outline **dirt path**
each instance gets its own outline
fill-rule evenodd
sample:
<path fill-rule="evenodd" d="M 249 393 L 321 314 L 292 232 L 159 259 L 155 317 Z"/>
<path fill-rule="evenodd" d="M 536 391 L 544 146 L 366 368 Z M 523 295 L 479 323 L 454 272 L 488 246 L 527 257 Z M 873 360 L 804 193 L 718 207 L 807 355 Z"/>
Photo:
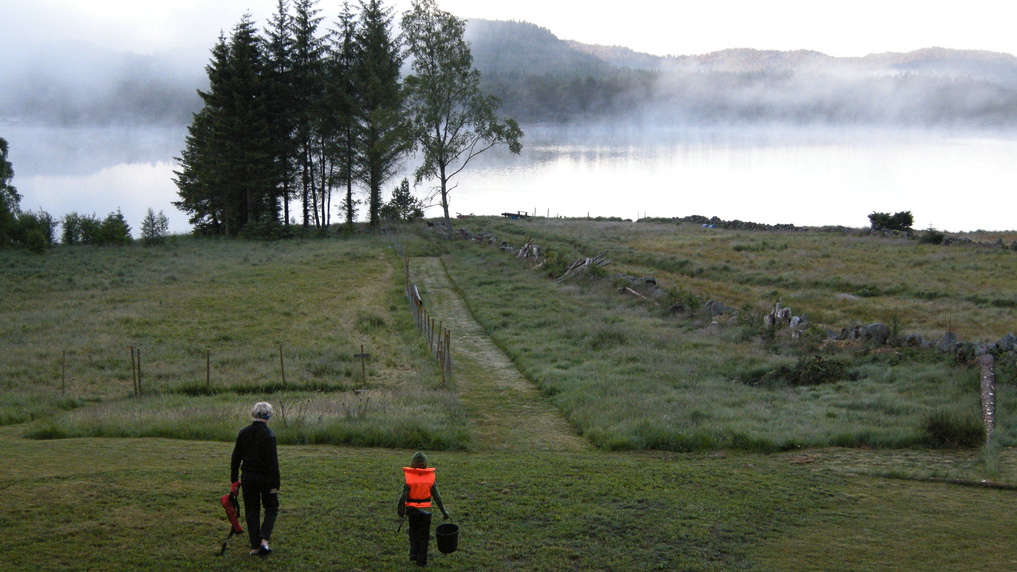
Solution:
<path fill-rule="evenodd" d="M 560 412 L 543 398 L 533 384 L 523 377 L 503 352 L 491 341 L 478 323 L 473 319 L 464 302 L 455 291 L 439 258 L 415 258 L 410 261 L 411 282 L 416 285 L 430 315 L 452 332 L 453 382 L 461 401 L 470 413 L 473 421 L 473 443 L 476 450 L 584 451 L 591 448 L 565 420 Z"/>

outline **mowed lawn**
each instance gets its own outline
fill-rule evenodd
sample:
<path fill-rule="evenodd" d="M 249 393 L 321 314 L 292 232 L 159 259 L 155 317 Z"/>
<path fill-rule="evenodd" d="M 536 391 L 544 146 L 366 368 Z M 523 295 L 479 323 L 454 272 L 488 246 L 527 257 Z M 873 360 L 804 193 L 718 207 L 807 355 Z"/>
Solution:
<path fill-rule="evenodd" d="M 470 430 L 506 426 L 479 420 L 501 415 L 490 388 L 480 400 L 463 392 L 496 386 L 498 374 L 470 361 L 470 380 L 455 380 L 446 396 L 425 345 L 408 318 L 398 252 L 406 245 L 376 236 L 279 244 L 185 242 L 162 250 L 79 250 L 67 258 L 0 253 L 0 283 L 17 303 L 0 310 L 9 327 L 1 338 L 5 425 L 0 430 L 0 484 L 9 502 L 0 515 L 0 570 L 407 570 L 405 529 L 394 516 L 401 470 L 417 446 L 361 447 L 339 444 L 305 444 L 325 403 L 349 430 L 376 431 L 421 395 L 431 422 L 419 434 L 455 436 L 450 450 L 427 450 L 454 521 L 461 526 L 458 552 L 442 556 L 432 547 L 431 568 L 447 570 L 1010 570 L 1017 561 L 1014 490 L 977 485 L 990 472 L 994 481 L 1017 483 L 1017 455 L 1012 451 L 811 448 L 764 454 L 722 449 L 695 453 L 653 451 L 551 450 L 528 448 L 519 427 L 506 428 L 506 441 L 521 445 L 500 449 L 469 438 Z M 229 527 L 217 499 L 228 490 L 230 436 L 247 423 L 246 408 L 259 399 L 289 403 L 290 414 L 272 421 L 282 443 L 282 511 L 274 540 L 275 554 L 265 559 L 247 557 L 243 538 L 231 540 L 226 556 L 216 555 Z M 177 419 L 165 438 L 74 437 L 44 440 L 24 438 L 39 427 L 85 428 L 91 411 L 118 411 L 104 422 L 145 424 L 169 414 Z M 192 397 L 200 414 L 215 400 L 215 432 L 189 434 L 183 403 L 205 382 L 205 348 L 212 343 L 231 356 L 212 366 L 219 392 Z M 127 349 L 134 343 L 150 349 L 160 343 L 181 357 L 162 357 L 145 397 L 133 397 Z M 61 386 L 59 349 L 80 341 L 92 357 Z M 405 238 L 409 253 L 457 255 L 411 235 Z M 352 356 L 363 342 L 373 354 L 365 380 Z M 290 388 L 277 387 L 279 344 L 288 361 Z M 174 313 L 172 304 L 200 300 L 203 313 Z M 528 408 L 523 402 L 504 404 L 525 428 Z M 559 303 L 589 294 L 567 285 Z M 120 354 L 104 362 L 99 355 L 109 347 Z M 441 303 L 428 308 L 440 320 Z M 254 301 L 263 311 L 244 310 Z M 535 391 L 525 399 L 547 399 Z M 32 416 L 16 418 L 27 407 Z"/>
<path fill-rule="evenodd" d="M 458 552 L 443 556 L 432 547 L 431 569 L 452 570 L 1010 570 L 1017 559 L 1012 537 L 1017 520 L 1012 491 L 877 477 L 878 468 L 907 462 L 885 452 L 851 453 L 843 460 L 836 450 L 809 453 L 680 455 L 643 453 L 431 453 L 452 520 L 461 526 Z M 153 439 L 81 439 L 29 442 L 4 429 L 4 464 L 0 474 L 8 505 L 0 517 L 0 568 L 7 570 L 407 570 L 405 534 L 399 534 L 395 510 L 400 470 L 412 451 L 321 446 L 283 446 L 280 451 L 283 479 L 282 510 L 274 537 L 275 554 L 263 560 L 246 556 L 244 538 L 234 538 L 225 557 L 216 555 L 230 528 L 217 499 L 227 488 L 230 444 Z M 966 455 L 928 454 L 925 463 L 964 463 Z"/>

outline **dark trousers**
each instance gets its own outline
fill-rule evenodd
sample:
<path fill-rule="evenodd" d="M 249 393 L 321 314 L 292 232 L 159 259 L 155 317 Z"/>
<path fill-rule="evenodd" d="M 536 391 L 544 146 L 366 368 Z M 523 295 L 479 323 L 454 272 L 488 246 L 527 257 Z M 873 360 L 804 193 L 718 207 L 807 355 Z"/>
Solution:
<path fill-rule="evenodd" d="M 245 474 L 242 478 L 242 494 L 244 502 L 245 517 L 251 549 L 260 548 L 262 539 L 270 542 L 271 536 L 278 513 L 279 502 L 277 493 L 270 493 L 269 478 L 261 475 L 249 475 Z M 261 510 L 264 506 L 264 522 L 261 521 Z"/>
<path fill-rule="evenodd" d="M 430 512 L 411 507 L 408 507 L 406 512 L 408 518 L 409 530 L 408 532 L 410 544 L 410 559 L 415 560 L 418 565 L 423 566 L 427 565 L 427 555 L 430 533 L 430 529 L 432 517 Z"/>

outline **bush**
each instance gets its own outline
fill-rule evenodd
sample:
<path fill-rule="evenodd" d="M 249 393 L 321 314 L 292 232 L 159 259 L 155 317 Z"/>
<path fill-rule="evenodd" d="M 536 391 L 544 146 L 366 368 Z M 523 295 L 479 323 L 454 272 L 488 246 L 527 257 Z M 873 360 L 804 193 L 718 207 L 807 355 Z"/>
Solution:
<path fill-rule="evenodd" d="M 923 244 L 927 244 L 942 245 L 945 239 L 945 234 L 931 227 L 923 233 L 919 238 L 919 242 Z"/>
<path fill-rule="evenodd" d="M 548 276 L 552 278 L 557 278 L 563 275 L 568 270 L 576 258 L 570 257 L 558 250 L 547 248 L 545 251 L 545 260 L 544 269 Z"/>
<path fill-rule="evenodd" d="M 962 416 L 951 412 L 939 411 L 928 416 L 924 422 L 924 442 L 928 447 L 943 448 L 975 448 L 981 445 L 985 436 L 983 424 L 980 420 L 971 416 Z"/>
<path fill-rule="evenodd" d="M 130 227 L 123 216 L 122 212 L 118 209 L 117 211 L 109 214 L 102 222 L 99 229 L 99 235 L 97 243 L 101 245 L 126 245 L 132 242 Z"/>
<path fill-rule="evenodd" d="M 887 213 L 880 213 L 874 212 L 869 215 L 870 224 L 873 230 L 910 231 L 913 224 L 913 214 L 909 211 L 903 211 L 891 215 Z"/>
<path fill-rule="evenodd" d="M 54 231 L 57 224 L 49 213 L 41 211 L 19 213 L 17 217 L 13 235 L 14 243 L 22 246 L 31 252 L 40 254 L 46 251 L 54 242 Z"/>
<path fill-rule="evenodd" d="M 153 209 L 149 208 L 141 227 L 141 240 L 144 245 L 149 246 L 164 243 L 168 234 L 168 218 L 161 210 L 157 216 L 154 212 Z"/>
<path fill-rule="evenodd" d="M 131 244 L 132 240 L 130 228 L 119 209 L 100 221 L 96 215 L 80 215 L 75 212 L 68 213 L 63 219 L 62 242 L 67 245 L 84 244 L 98 246 Z"/>
<path fill-rule="evenodd" d="M 739 376 L 741 381 L 749 385 L 771 387 L 782 385 L 794 387 L 807 386 L 814 386 L 832 383 L 848 378 L 847 365 L 839 360 L 825 359 L 819 355 L 801 357 L 794 366 L 783 365 L 767 371 L 758 369 L 746 372 Z"/>
<path fill-rule="evenodd" d="M 294 237 L 290 227 L 286 226 L 275 220 L 251 222 L 244 225 L 238 234 L 239 238 L 250 240 L 257 240 L 270 241 L 288 239 Z"/>
<path fill-rule="evenodd" d="M 391 221 L 411 221 L 423 218 L 424 214 L 421 202 L 411 194 L 408 179 L 404 178 L 400 184 L 400 186 L 393 190 L 392 196 L 389 202 L 381 207 L 379 213 L 382 220 Z"/>

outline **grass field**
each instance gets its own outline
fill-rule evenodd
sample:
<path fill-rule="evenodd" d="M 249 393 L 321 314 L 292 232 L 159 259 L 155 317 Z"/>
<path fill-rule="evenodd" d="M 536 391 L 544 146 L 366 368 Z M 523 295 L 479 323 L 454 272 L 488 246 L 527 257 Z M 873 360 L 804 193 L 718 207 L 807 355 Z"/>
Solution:
<path fill-rule="evenodd" d="M 177 241 L 156 249 L 60 249 L 42 257 L 0 251 L 4 330 L 0 335 L 0 437 L 4 442 L 0 481 L 9 505 L 0 515 L 0 570 L 174 569 L 399 570 L 410 568 L 394 511 L 401 468 L 415 448 L 427 449 L 454 520 L 462 526 L 459 552 L 432 555 L 431 568 L 452 570 L 1008 570 L 1017 565 L 1013 489 L 978 482 L 1017 483 L 1017 458 L 1012 447 L 1012 381 L 1001 385 L 997 443 L 993 448 L 927 449 L 923 423 L 930 411 L 977 418 L 977 375 L 968 363 L 910 353 L 853 348 L 823 355 L 845 362 L 852 378 L 816 387 L 752 386 L 738 376 L 798 361 L 800 346 L 739 320 L 716 324 L 701 315 L 669 315 L 638 299 L 617 294 L 612 274 L 654 275 L 662 287 L 752 310 L 772 305 L 775 295 L 822 326 L 874 320 L 886 307 L 896 310 L 905 329 L 940 336 L 935 304 L 962 305 L 950 326 L 966 339 L 992 339 L 1016 329 L 1004 280 L 1016 257 L 851 236 L 827 242 L 806 234 L 707 232 L 668 225 L 484 219 L 469 222 L 517 245 L 532 236 L 564 258 L 607 251 L 616 262 L 601 278 L 556 284 L 543 272 L 489 246 L 433 242 L 428 234 L 268 243 Z M 228 528 L 218 498 L 228 487 L 228 453 L 252 403 L 264 398 L 284 410 L 271 421 L 281 441 L 282 509 L 271 558 L 251 559 L 238 538 L 224 557 L 215 556 Z M 452 329 L 455 376 L 446 391 L 403 299 L 402 249 L 430 312 Z M 773 256 L 798 252 L 780 280 L 765 282 L 767 263 L 737 258 L 745 253 Z M 911 257 L 909 274 L 890 280 L 878 258 Z M 135 395 L 129 347 L 142 348 L 143 392 Z M 835 297 L 853 285 L 871 286 L 847 308 Z M 365 380 L 353 353 L 370 352 Z M 843 266 L 835 280 L 823 259 Z"/>

